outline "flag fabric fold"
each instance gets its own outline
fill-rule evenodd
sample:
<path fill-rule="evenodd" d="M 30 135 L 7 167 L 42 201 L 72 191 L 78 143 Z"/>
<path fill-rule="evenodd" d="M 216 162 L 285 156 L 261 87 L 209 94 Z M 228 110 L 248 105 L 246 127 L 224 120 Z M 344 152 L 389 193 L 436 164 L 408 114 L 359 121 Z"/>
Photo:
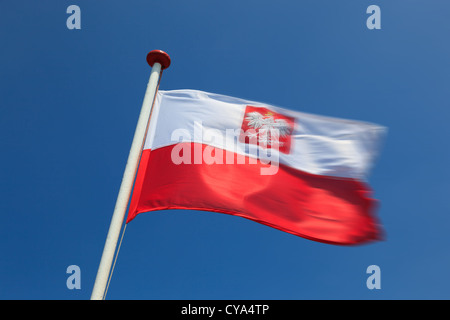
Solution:
<path fill-rule="evenodd" d="M 285 109 L 258 102 L 194 90 L 158 91 L 156 97 L 131 199 L 127 223 L 143 212 L 171 209 L 185 209 L 217 212 L 238 216 L 308 239 L 325 243 L 346 245 L 363 243 L 382 239 L 383 232 L 375 212 L 377 203 L 367 182 L 367 177 L 379 151 L 385 128 L 371 123 L 320 116 Z"/>

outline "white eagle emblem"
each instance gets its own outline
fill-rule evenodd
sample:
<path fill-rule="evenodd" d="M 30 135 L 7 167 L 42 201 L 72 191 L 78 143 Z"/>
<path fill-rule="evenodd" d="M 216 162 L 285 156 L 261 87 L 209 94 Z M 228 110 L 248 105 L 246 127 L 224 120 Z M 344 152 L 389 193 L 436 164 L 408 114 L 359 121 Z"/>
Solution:
<path fill-rule="evenodd" d="M 256 132 L 248 135 L 250 138 L 258 136 L 258 142 L 263 144 L 270 145 L 274 145 L 276 144 L 280 146 L 284 144 L 279 141 L 280 136 L 285 137 L 289 135 L 291 131 L 291 129 L 287 121 L 283 119 L 274 119 L 273 114 L 269 112 L 263 116 L 261 113 L 254 111 L 246 114 L 245 120 L 248 121 L 248 126 L 254 128 Z"/>

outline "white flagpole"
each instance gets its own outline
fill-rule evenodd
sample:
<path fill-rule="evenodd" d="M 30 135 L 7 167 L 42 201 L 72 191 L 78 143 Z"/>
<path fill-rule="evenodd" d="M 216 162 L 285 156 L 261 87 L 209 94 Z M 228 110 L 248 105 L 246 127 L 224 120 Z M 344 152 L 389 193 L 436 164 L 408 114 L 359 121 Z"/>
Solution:
<path fill-rule="evenodd" d="M 146 135 L 150 116 L 158 86 L 161 72 L 169 66 L 171 61 L 168 54 L 160 50 L 154 50 L 147 54 L 147 62 L 152 68 L 135 132 L 122 180 L 117 199 L 102 255 L 96 278 L 91 296 L 91 300 L 102 300 L 104 295 L 120 232 L 127 208 L 134 180 Z"/>

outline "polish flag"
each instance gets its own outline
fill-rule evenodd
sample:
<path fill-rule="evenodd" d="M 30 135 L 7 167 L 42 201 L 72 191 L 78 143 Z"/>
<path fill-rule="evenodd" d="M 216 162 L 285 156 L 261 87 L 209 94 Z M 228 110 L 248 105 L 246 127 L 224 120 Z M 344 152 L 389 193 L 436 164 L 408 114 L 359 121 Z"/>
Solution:
<path fill-rule="evenodd" d="M 137 174 L 127 219 L 127 224 L 140 213 L 168 209 L 186 209 L 216 212 L 242 217 L 304 238 L 325 243 L 345 245 L 358 244 L 381 239 L 383 232 L 375 214 L 376 202 L 366 181 L 368 173 L 378 153 L 386 128 L 370 123 L 332 118 L 293 111 L 257 102 L 216 94 L 193 90 L 175 90 L 157 92 Z"/>

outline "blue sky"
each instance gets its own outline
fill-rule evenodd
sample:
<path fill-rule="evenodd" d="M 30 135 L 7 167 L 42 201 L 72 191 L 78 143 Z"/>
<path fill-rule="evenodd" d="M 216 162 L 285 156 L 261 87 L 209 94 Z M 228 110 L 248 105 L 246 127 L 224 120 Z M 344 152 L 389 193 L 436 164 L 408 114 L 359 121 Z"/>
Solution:
<path fill-rule="evenodd" d="M 196 89 L 248 99 L 306 112 L 377 123 L 388 127 L 389 133 L 369 181 L 380 204 L 378 214 L 386 233 L 386 241 L 354 247 L 343 247 L 313 242 L 240 218 L 223 214 L 191 211 L 169 211 L 141 214 L 128 225 L 108 293 L 107 299 L 446 299 L 450 282 L 449 228 L 450 154 L 448 139 L 450 135 L 448 94 L 450 85 L 449 2 L 443 0 L 417 1 L 356 0 L 278 1 L 4 1 L 0 3 L 0 80 L 1 188 L 0 299 L 89 299 L 92 289 L 150 71 L 145 59 L 149 50 L 160 49 L 170 53 L 172 64 L 163 76 L 160 89 Z M 66 28 L 67 8 L 71 3 L 81 7 L 81 31 Z M 371 3 L 381 7 L 381 30 L 368 30 L 366 9 Z M 381 290 L 368 290 L 366 268 L 374 264 L 381 268 Z M 69 290 L 66 285 L 68 265 L 78 265 L 81 271 L 81 289 Z"/>

